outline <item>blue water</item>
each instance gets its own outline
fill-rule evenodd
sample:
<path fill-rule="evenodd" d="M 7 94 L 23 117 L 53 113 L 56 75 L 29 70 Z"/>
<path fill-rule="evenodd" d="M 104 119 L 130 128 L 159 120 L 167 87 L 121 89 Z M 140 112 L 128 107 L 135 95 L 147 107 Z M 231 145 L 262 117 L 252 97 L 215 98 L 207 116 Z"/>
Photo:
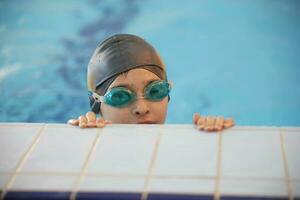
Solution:
<path fill-rule="evenodd" d="M 0 122 L 64 122 L 89 110 L 86 88 L 86 79 L 85 74 L 88 61 L 97 43 L 113 33 L 130 33 L 139 35 L 153 44 L 162 56 L 167 66 L 169 79 L 174 83 L 168 114 L 167 123 L 191 123 L 192 114 L 197 111 L 204 115 L 221 115 L 233 117 L 238 125 L 275 125 L 296 126 L 300 125 L 300 50 L 300 1 L 260 0 L 247 1 L 229 0 L 225 1 L 197 0 L 182 1 L 152 0 L 145 1 L 123 0 L 47 1 L 29 0 L 25 1 L 1 0 L 0 8 Z"/>

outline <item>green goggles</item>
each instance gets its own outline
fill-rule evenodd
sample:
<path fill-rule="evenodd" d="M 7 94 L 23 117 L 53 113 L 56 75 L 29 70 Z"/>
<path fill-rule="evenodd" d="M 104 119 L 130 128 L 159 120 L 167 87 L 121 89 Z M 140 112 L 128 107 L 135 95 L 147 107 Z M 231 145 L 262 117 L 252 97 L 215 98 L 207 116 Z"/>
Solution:
<path fill-rule="evenodd" d="M 171 85 L 168 81 L 164 80 L 160 80 L 152 82 L 146 86 L 144 90 L 144 94 L 139 96 L 135 93 L 125 87 L 117 87 L 113 88 L 107 92 L 104 96 L 101 96 L 96 93 L 92 93 L 92 96 L 96 102 L 108 104 L 108 105 L 119 108 L 127 106 L 133 102 L 138 99 L 146 99 L 152 101 L 160 101 L 169 95 L 171 89 Z"/>

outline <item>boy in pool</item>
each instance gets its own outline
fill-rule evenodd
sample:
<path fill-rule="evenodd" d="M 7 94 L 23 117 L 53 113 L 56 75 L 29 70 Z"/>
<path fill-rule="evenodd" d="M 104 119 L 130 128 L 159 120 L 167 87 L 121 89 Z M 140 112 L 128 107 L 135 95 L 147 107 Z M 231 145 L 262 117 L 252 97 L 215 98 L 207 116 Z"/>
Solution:
<path fill-rule="evenodd" d="M 89 62 L 87 73 L 87 84 L 89 92 L 89 99 L 92 112 L 87 112 L 86 115 L 82 115 L 77 119 L 72 119 L 68 121 L 69 124 L 77 126 L 81 128 L 98 127 L 103 127 L 107 124 L 111 123 L 130 124 L 163 124 L 166 118 L 168 103 L 170 99 L 169 93 L 171 89 L 171 85 L 167 78 L 166 72 L 166 68 L 159 55 L 151 45 L 141 38 L 134 35 L 124 34 L 119 34 L 108 38 L 98 45 Z M 232 119 L 225 119 L 222 117 L 205 117 L 201 116 L 196 112 L 193 117 L 193 122 L 199 130 L 210 131 L 220 131 L 226 128 L 232 127 L 234 123 Z M 95 114 L 100 114 L 102 117 L 97 118 Z"/>

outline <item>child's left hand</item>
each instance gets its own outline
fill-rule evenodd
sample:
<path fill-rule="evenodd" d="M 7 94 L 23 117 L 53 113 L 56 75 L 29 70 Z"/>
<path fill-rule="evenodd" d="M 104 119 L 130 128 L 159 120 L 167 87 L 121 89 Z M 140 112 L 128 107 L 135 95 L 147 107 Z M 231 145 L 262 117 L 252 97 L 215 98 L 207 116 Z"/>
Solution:
<path fill-rule="evenodd" d="M 202 130 L 209 132 L 216 131 L 221 131 L 224 129 L 234 126 L 234 121 L 232 118 L 224 119 L 224 117 L 223 116 L 215 117 L 204 117 L 197 113 L 196 112 L 193 116 L 193 122 L 196 126 L 197 129 Z"/>

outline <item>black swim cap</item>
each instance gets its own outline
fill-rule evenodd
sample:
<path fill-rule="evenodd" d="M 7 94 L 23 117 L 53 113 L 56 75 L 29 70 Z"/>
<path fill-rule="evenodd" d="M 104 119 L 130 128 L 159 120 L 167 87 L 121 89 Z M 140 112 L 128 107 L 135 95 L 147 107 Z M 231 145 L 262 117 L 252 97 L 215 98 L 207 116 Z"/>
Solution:
<path fill-rule="evenodd" d="M 118 34 L 108 38 L 98 45 L 92 56 L 88 65 L 87 76 L 87 85 L 90 95 L 90 105 L 92 109 L 95 113 L 100 113 L 100 104 L 96 102 L 91 95 L 94 91 L 95 92 L 102 96 L 106 91 L 110 85 L 116 78 L 118 75 L 128 71 L 135 68 L 143 68 L 150 71 L 155 74 L 162 79 L 167 79 L 166 75 L 165 66 L 162 60 L 159 55 L 156 51 L 151 45 L 141 38 L 137 36 L 128 34 Z"/>

